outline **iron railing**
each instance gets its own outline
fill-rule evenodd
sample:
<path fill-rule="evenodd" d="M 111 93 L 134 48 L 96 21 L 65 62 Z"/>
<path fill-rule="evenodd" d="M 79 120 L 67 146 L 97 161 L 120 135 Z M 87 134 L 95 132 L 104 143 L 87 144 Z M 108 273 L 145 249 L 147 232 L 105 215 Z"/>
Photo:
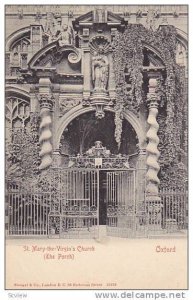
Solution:
<path fill-rule="evenodd" d="M 164 188 L 160 189 L 159 198 L 156 200 L 146 201 L 146 214 L 147 212 L 146 220 L 149 233 L 153 232 L 158 234 L 167 233 L 173 233 L 182 232 L 188 229 L 188 193 L 186 187 L 180 187 L 182 188 L 174 187 Z"/>
<path fill-rule="evenodd" d="M 98 236 L 100 196 L 100 187 L 99 176 L 100 170 L 85 169 L 65 170 L 56 169 L 51 171 L 50 182 L 38 184 L 25 188 L 16 183 L 8 183 L 7 187 L 6 202 L 7 217 L 8 221 L 7 228 L 7 234 L 10 236 L 28 236 L 32 235 L 41 236 L 71 238 L 92 238 Z M 135 184 L 134 171 L 130 170 L 108 171 L 105 184 L 106 196 L 106 218 L 107 234 L 112 236 L 127 237 L 146 237 L 152 234 L 160 235 L 164 234 L 183 233 L 188 229 L 188 193 L 186 188 L 171 187 L 160 190 L 159 197 L 150 201 L 144 198 L 144 202 L 139 206 L 135 199 L 136 188 Z"/>

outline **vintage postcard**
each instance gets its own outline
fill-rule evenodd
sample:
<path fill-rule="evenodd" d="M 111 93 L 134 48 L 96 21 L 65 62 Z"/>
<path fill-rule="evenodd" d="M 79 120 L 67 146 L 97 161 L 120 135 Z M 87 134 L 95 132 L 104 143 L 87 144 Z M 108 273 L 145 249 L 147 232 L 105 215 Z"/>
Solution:
<path fill-rule="evenodd" d="M 187 242 L 188 220 L 188 52 L 188 5 L 5 5 L 5 155 L 6 163 L 5 224 L 5 290 L 80 289 L 107 290 L 134 289 L 188 290 L 188 251 Z"/>

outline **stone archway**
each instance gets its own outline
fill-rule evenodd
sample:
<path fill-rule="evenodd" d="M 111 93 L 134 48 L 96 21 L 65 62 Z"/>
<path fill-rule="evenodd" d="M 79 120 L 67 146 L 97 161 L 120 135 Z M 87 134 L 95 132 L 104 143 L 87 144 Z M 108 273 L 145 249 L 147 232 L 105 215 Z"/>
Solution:
<path fill-rule="evenodd" d="M 87 177 L 86 173 L 91 172 L 96 175 L 96 178 L 92 177 L 88 180 L 89 192 L 91 188 L 91 195 L 97 195 L 97 198 L 91 197 L 91 202 L 93 202 L 98 212 L 97 225 L 107 226 L 107 234 L 111 236 L 130 237 L 135 234 L 135 228 L 133 219 L 135 219 L 135 207 L 138 211 L 138 214 L 142 214 L 138 207 L 138 202 L 140 207 L 144 200 L 145 183 L 145 176 L 144 172 L 145 166 L 145 160 L 142 161 L 142 155 L 145 159 L 144 151 L 145 139 L 145 130 L 142 126 L 139 119 L 132 113 L 126 110 L 124 114 L 125 123 L 129 123 L 133 129 L 134 135 L 136 135 L 138 139 L 140 148 L 140 153 L 136 157 L 135 166 L 130 159 L 129 155 L 125 158 L 123 155 L 120 160 L 125 159 L 129 160 L 129 164 L 123 163 L 118 167 L 113 164 L 111 165 L 111 159 L 118 159 L 118 156 L 121 152 L 121 150 L 117 156 L 111 151 L 112 156 L 108 158 L 109 162 L 109 166 L 107 167 L 104 156 L 100 166 L 100 159 L 95 161 L 96 155 L 94 158 L 90 157 L 90 164 L 86 164 L 88 158 L 87 154 L 83 153 L 74 155 L 70 154 L 66 166 L 63 161 L 65 151 L 60 150 L 62 154 L 56 153 L 56 166 L 60 166 L 65 172 L 77 172 L 78 176 L 84 181 Z M 61 118 L 55 131 L 56 133 L 54 140 L 54 149 L 59 149 L 61 138 L 65 129 L 69 130 L 76 118 L 91 113 L 94 118 L 95 106 L 90 106 L 84 107 L 81 105 L 75 107 L 68 112 Z M 129 228 L 122 232 L 122 226 L 126 226 L 126 217 L 124 220 L 122 213 L 124 214 L 124 209 L 116 216 L 116 209 L 121 210 L 121 206 L 125 203 L 130 206 L 129 224 Z M 113 119 L 114 108 L 105 107 L 104 109 L 106 118 L 108 114 L 112 115 L 112 121 Z M 139 171 L 136 179 L 136 161 L 140 161 L 143 165 L 144 169 Z M 109 210 L 115 210 L 115 215 L 112 217 Z M 79 179 L 75 178 L 74 182 L 78 185 Z M 61 161 L 57 160 L 57 155 L 61 156 Z M 114 190 L 114 197 L 112 194 L 112 190 Z M 140 189 L 135 187 L 140 185 Z M 113 223 L 116 218 L 116 224 Z M 73 189 L 77 190 L 78 186 Z"/>
<path fill-rule="evenodd" d="M 28 34 L 30 34 L 30 30 L 31 30 L 30 26 L 26 26 L 28 27 L 25 27 L 13 32 L 11 35 L 9 35 L 6 41 L 6 51 L 10 51 L 10 48 L 13 43 L 20 39 L 24 37 Z"/>
<path fill-rule="evenodd" d="M 136 190 L 136 203 L 143 204 L 146 181 L 146 171 L 147 173 L 146 166 L 146 128 L 140 123 L 140 119 L 136 117 L 133 113 L 128 110 L 125 110 L 124 117 L 126 120 L 133 128 L 136 133 L 139 142 L 138 147 L 139 147 L 139 151 L 136 162 L 135 166 L 136 170 L 136 184 L 138 187 Z M 95 111 L 95 106 L 83 107 L 82 105 L 78 105 L 65 114 L 60 120 L 56 129 L 56 134 L 54 138 L 54 152 L 56 155 L 56 162 L 59 153 L 60 156 L 59 146 L 61 137 L 64 131 L 67 127 L 69 123 L 79 116 L 86 113 Z M 114 109 L 110 107 L 103 109 L 114 113 Z M 59 165 L 60 163 L 60 157 L 59 159 Z M 140 210 L 139 213 L 140 215 Z"/>
<path fill-rule="evenodd" d="M 83 107 L 82 105 L 78 105 L 65 114 L 60 120 L 57 127 L 56 128 L 56 134 L 54 138 L 53 137 L 54 149 L 55 150 L 59 149 L 60 140 L 63 132 L 70 122 L 77 117 L 85 113 L 95 111 L 95 107 L 91 106 L 87 107 Z M 145 148 L 146 140 L 146 134 L 145 129 L 140 122 L 140 121 L 133 113 L 128 110 L 125 110 L 124 114 L 124 118 L 129 122 L 134 129 L 138 138 L 139 142 L 139 146 L 140 150 Z M 109 111 L 113 113 L 115 112 L 113 108 L 107 107 L 103 110 Z"/>

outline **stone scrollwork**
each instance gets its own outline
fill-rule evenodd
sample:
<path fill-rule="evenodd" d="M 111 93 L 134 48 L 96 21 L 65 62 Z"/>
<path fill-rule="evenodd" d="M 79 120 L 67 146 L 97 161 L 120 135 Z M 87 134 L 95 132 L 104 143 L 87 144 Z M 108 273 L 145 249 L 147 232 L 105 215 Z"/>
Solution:
<path fill-rule="evenodd" d="M 81 58 L 81 51 L 79 49 L 75 49 L 75 47 L 72 52 L 68 55 L 68 60 L 71 64 L 75 64 L 79 62 L 80 62 Z"/>
<path fill-rule="evenodd" d="M 51 53 L 46 53 L 48 54 L 44 57 L 45 54 L 44 53 L 39 62 L 38 60 L 38 65 L 42 66 L 46 66 L 49 62 L 51 66 L 55 66 L 53 65 L 58 64 L 64 59 L 65 55 L 65 52 L 69 53 L 67 57 L 68 60 L 70 64 L 76 64 L 80 62 L 81 58 L 81 51 L 73 46 L 74 45 L 66 45 L 65 44 L 58 48 L 55 46 L 56 51 Z"/>

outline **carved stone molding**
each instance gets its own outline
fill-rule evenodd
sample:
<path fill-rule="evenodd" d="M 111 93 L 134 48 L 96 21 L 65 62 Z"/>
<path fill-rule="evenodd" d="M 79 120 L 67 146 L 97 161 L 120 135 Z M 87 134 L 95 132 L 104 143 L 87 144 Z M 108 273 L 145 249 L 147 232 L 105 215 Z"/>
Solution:
<path fill-rule="evenodd" d="M 105 54 L 109 52 L 111 48 L 111 45 L 109 40 L 106 36 L 102 35 L 96 35 L 90 39 L 89 44 L 91 51 L 91 53 L 98 52 L 99 45 L 100 46 L 102 46 L 103 50 L 103 51 Z"/>
<path fill-rule="evenodd" d="M 104 108 L 105 109 L 108 107 L 112 107 L 113 105 L 113 103 L 109 97 L 107 93 L 103 92 L 100 93 L 100 92 L 95 91 L 89 99 L 85 99 L 82 104 L 84 105 L 82 106 L 91 106 L 95 107 L 96 112 L 95 114 L 96 118 L 101 119 L 105 116 Z"/>
<path fill-rule="evenodd" d="M 147 104 L 149 109 L 154 108 L 158 108 L 159 106 L 158 96 L 154 93 L 155 94 L 150 94 L 150 92 L 147 96 Z"/>
<path fill-rule="evenodd" d="M 78 98 L 59 98 L 59 104 L 60 114 L 62 115 L 68 110 L 76 106 L 81 103 L 81 100 Z"/>

